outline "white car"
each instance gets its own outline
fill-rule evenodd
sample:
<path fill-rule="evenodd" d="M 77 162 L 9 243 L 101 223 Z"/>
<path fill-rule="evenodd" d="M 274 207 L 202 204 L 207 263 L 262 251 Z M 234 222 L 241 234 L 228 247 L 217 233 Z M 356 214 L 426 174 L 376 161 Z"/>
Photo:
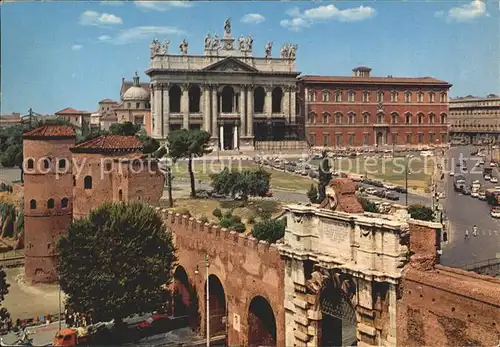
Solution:
<path fill-rule="evenodd" d="M 492 208 L 490 212 L 491 217 L 496 218 L 500 218 L 500 209 L 496 208 Z"/>
<path fill-rule="evenodd" d="M 490 182 L 493 183 L 498 183 L 498 178 L 496 177 L 491 177 Z"/>
<path fill-rule="evenodd" d="M 490 167 L 495 167 L 498 165 L 494 162 L 490 162 Z"/>
<path fill-rule="evenodd" d="M 479 196 L 479 192 L 475 191 L 477 192 L 472 192 L 471 195 L 471 197 L 476 198 L 480 197 Z"/>
<path fill-rule="evenodd" d="M 491 176 L 490 175 L 486 175 L 485 174 L 484 179 L 489 181 L 491 178 Z"/>
<path fill-rule="evenodd" d="M 449 175 L 449 176 L 453 176 L 456 174 L 454 172 L 450 172 Z"/>
<path fill-rule="evenodd" d="M 373 188 L 367 188 L 365 191 L 366 193 L 371 194 L 373 195 L 376 191 L 377 193 L 377 189 Z"/>
<path fill-rule="evenodd" d="M 384 188 L 387 189 L 391 190 L 395 189 L 396 186 L 391 184 L 384 184 Z"/>

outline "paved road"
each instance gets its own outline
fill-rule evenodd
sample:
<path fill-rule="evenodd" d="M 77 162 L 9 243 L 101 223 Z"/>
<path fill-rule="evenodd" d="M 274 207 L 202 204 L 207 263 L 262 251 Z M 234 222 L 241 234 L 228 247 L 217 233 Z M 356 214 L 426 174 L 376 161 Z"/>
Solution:
<path fill-rule="evenodd" d="M 39 326 L 30 328 L 27 329 L 29 333 L 29 337 L 33 339 L 33 345 L 38 346 L 44 346 L 52 343 L 55 335 L 59 330 L 59 322 L 55 322 L 53 323 Z M 4 344 L 12 345 L 18 341 L 18 336 L 14 333 L 10 333 L 2 336 Z M 65 328 L 66 326 L 64 322 L 61 322 L 61 328 Z"/>
<path fill-rule="evenodd" d="M 500 251 L 500 220 L 491 218 L 489 211 L 490 207 L 486 202 L 455 192 L 453 188 L 453 179 L 449 178 L 447 184 L 447 197 L 443 203 L 446 213 L 451 225 L 451 232 L 449 244 L 443 247 L 443 254 L 441 258 L 441 263 L 445 265 L 454 266 L 495 258 Z M 479 180 L 484 187 L 492 187 L 500 184 L 493 184 L 487 181 L 482 178 L 482 168 L 477 168 L 473 171 L 475 163 L 480 159 L 477 157 L 472 157 L 467 162 L 468 173 L 465 174 L 468 185 L 474 180 Z M 473 148 L 468 146 L 466 147 L 458 147 L 450 149 L 448 160 L 449 164 L 448 169 L 457 170 L 460 168 L 455 165 L 461 154 L 468 159 Z M 478 228 L 478 236 L 465 240 L 464 236 L 466 227 L 471 234 L 474 223 Z M 487 166 L 489 161 L 485 157 Z"/>

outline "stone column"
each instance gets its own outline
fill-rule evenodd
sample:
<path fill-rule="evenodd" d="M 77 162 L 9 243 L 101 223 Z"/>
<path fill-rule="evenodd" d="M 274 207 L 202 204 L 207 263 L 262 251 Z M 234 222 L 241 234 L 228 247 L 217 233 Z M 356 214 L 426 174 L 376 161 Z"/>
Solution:
<path fill-rule="evenodd" d="M 212 128 L 210 113 L 211 112 L 210 107 L 210 90 L 208 85 L 204 85 L 203 88 L 203 108 L 199 109 L 202 110 L 203 114 L 203 129 L 208 132 L 212 134 L 213 131 Z"/>
<path fill-rule="evenodd" d="M 181 113 L 183 116 L 183 128 L 185 129 L 189 129 L 189 85 L 187 84 L 183 84 L 185 85 L 182 85 L 181 108 Z"/>
<path fill-rule="evenodd" d="M 247 107 L 246 128 L 246 136 L 250 137 L 254 137 L 253 130 L 253 119 L 254 113 L 253 108 L 254 104 L 253 95 L 253 86 L 249 86 L 246 92 L 247 92 Z"/>
<path fill-rule="evenodd" d="M 217 126 L 218 122 L 218 103 L 217 88 L 216 86 L 212 86 L 211 92 L 212 96 L 212 110 L 211 114 L 212 128 L 213 134 L 212 132 L 212 137 L 217 138 L 219 134 L 218 134 L 217 130 L 218 130 Z"/>
<path fill-rule="evenodd" d="M 265 101 L 265 113 L 267 117 L 271 117 L 272 113 L 272 86 L 266 86 L 265 88 L 266 92 Z"/>
<path fill-rule="evenodd" d="M 238 149 L 238 137 L 239 139 L 238 132 L 238 126 L 236 125 L 234 125 L 233 132 L 233 149 Z"/>
<path fill-rule="evenodd" d="M 246 130 L 246 117 L 247 119 L 246 110 L 245 98 L 246 90 L 246 86 L 241 86 L 240 93 L 239 111 L 240 113 L 240 127 L 239 131 L 240 131 L 239 135 L 240 137 L 245 136 Z"/>
<path fill-rule="evenodd" d="M 296 86 L 292 86 L 290 89 L 290 103 L 291 119 L 292 123 L 296 123 L 296 116 L 297 118 L 296 109 L 296 96 L 297 88 Z"/>
<path fill-rule="evenodd" d="M 284 115 L 287 122 L 291 122 L 291 118 L 290 99 L 290 87 L 288 86 L 284 86 L 286 87 L 282 87 L 283 94 L 282 101 L 282 106 L 281 113 Z"/>
<path fill-rule="evenodd" d="M 151 128 L 152 137 L 155 138 L 159 138 L 160 136 L 159 128 L 160 124 L 159 124 L 155 114 L 155 102 L 154 97 L 155 93 L 154 90 L 154 86 L 151 82 L 150 87 L 150 105 L 151 105 L 150 109 L 152 125 Z"/>
<path fill-rule="evenodd" d="M 166 138 L 168 136 L 169 132 L 169 112 L 169 84 L 163 84 L 162 107 L 161 126 L 162 132 L 161 136 L 162 138 Z"/>
<path fill-rule="evenodd" d="M 219 132 L 220 148 L 222 150 L 224 150 L 224 125 L 222 124 L 221 123 Z"/>

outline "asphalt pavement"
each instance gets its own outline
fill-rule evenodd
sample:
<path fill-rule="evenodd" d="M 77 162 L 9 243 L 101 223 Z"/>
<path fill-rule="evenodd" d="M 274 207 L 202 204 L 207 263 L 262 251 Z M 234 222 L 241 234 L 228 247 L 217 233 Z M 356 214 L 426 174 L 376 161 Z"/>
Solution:
<path fill-rule="evenodd" d="M 448 244 L 443 246 L 443 253 L 441 257 L 441 264 L 449 266 L 458 266 L 494 258 L 500 257 L 500 220 L 492 218 L 489 213 L 490 207 L 486 202 L 454 191 L 453 186 L 453 177 L 448 177 L 446 198 L 442 203 L 451 227 Z M 467 171 L 465 175 L 468 186 L 473 180 L 480 180 L 483 189 L 500 185 L 485 181 L 482 176 L 482 167 L 475 167 L 476 162 L 480 161 L 480 157 L 470 157 L 473 147 L 467 146 L 450 148 L 448 162 L 448 172 L 444 173 L 449 176 L 449 169 L 457 173 L 460 168 L 456 166 L 456 162 L 462 157 L 467 159 Z M 470 235 L 475 224 L 478 228 L 478 236 L 465 239 L 465 231 L 468 227 Z M 498 177 L 498 171 L 495 167 L 494 174 Z M 485 157 L 486 167 L 490 161 Z"/>

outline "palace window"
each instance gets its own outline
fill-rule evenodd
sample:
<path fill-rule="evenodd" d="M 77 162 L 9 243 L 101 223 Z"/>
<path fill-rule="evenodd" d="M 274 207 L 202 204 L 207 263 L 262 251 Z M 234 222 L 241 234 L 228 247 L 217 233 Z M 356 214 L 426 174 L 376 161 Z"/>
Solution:
<path fill-rule="evenodd" d="M 432 113 L 430 113 L 429 116 L 429 122 L 430 124 L 434 124 L 435 122 L 435 115 Z"/>
<path fill-rule="evenodd" d="M 398 141 L 398 133 L 392 133 L 392 144 L 397 145 Z"/>
<path fill-rule="evenodd" d="M 59 169 L 65 169 L 66 167 L 66 159 L 60 159 L 58 165 L 59 163 Z"/>
<path fill-rule="evenodd" d="M 355 92 L 353 91 L 349 91 L 348 94 L 348 102 L 354 102 L 355 100 Z"/>
<path fill-rule="evenodd" d="M 394 112 L 391 116 L 392 116 L 392 122 L 393 124 L 397 124 L 398 122 L 398 114 Z"/>
<path fill-rule="evenodd" d="M 30 209 L 36 209 L 37 205 L 36 202 L 37 201 L 33 199 L 31 200 L 30 201 Z"/>
<path fill-rule="evenodd" d="M 418 114 L 417 119 L 418 124 L 422 124 L 423 122 L 423 116 L 422 114 Z"/>
<path fill-rule="evenodd" d="M 337 113 L 335 116 L 335 124 L 342 124 L 342 117 L 340 113 Z"/>
<path fill-rule="evenodd" d="M 422 92 L 418 92 L 417 97 L 417 102 L 419 103 L 423 103 L 424 99 L 424 93 Z"/>
<path fill-rule="evenodd" d="M 446 124 L 447 118 L 446 114 L 442 113 L 441 116 L 441 124 Z"/>
<path fill-rule="evenodd" d="M 398 92 L 394 91 L 392 91 L 391 94 L 391 102 L 398 102 Z"/>
<path fill-rule="evenodd" d="M 384 115 L 382 113 L 378 113 L 380 114 L 377 114 L 377 122 L 378 124 L 382 124 L 384 121 Z"/>
<path fill-rule="evenodd" d="M 322 96 L 322 101 L 325 102 L 329 102 L 330 97 L 330 93 L 327 91 L 323 91 Z"/>
<path fill-rule="evenodd" d="M 312 133 L 310 134 L 309 135 L 309 139 L 310 145 L 311 145 L 315 146 L 316 144 L 316 135 Z"/>
<path fill-rule="evenodd" d="M 310 113 L 308 116 L 308 123 L 316 123 L 316 114 L 314 113 Z"/>
<path fill-rule="evenodd" d="M 329 145 L 329 134 L 323 134 L 323 145 L 324 147 L 328 147 Z"/>
<path fill-rule="evenodd" d="M 355 124 L 355 115 L 354 113 L 350 113 L 348 117 L 348 124 Z"/>
<path fill-rule="evenodd" d="M 68 203 L 70 201 L 66 198 L 63 198 L 61 201 L 61 208 L 66 208 L 68 207 Z"/>
<path fill-rule="evenodd" d="M 131 104 L 129 101 L 127 104 L 127 109 L 131 109 Z"/>
<path fill-rule="evenodd" d="M 53 199 L 49 199 L 47 202 L 47 208 L 49 209 L 53 209 L 54 207 L 54 201 Z"/>
<path fill-rule="evenodd" d="M 316 92 L 313 90 L 312 90 L 308 92 L 308 97 L 307 95 L 308 101 L 315 102 L 316 100 Z"/>
<path fill-rule="evenodd" d="M 27 164 L 27 168 L 29 169 L 33 169 L 34 167 L 34 163 L 33 159 L 28 159 Z"/>
<path fill-rule="evenodd" d="M 377 102 L 379 103 L 383 102 L 384 93 L 382 91 L 378 91 L 377 94 Z"/>
<path fill-rule="evenodd" d="M 336 91 L 335 94 L 335 102 L 342 102 L 342 93 L 340 91 Z"/>
<path fill-rule="evenodd" d="M 354 146 L 354 141 L 355 137 L 354 134 L 348 134 L 348 145 L 350 146 Z"/>
<path fill-rule="evenodd" d="M 411 133 L 407 133 L 406 136 L 406 144 L 411 144 L 412 142 L 412 135 Z"/>
<path fill-rule="evenodd" d="M 442 92 L 440 95 L 440 102 L 443 103 L 447 102 L 448 101 L 447 98 L 447 94 L 446 92 Z"/>
<path fill-rule="evenodd" d="M 362 95 L 362 101 L 365 102 L 370 102 L 370 92 L 366 91 L 364 91 Z"/>
<path fill-rule="evenodd" d="M 418 136 L 418 142 L 419 144 L 423 144 L 424 142 L 424 135 L 423 133 L 419 133 Z"/>
<path fill-rule="evenodd" d="M 412 117 L 410 113 L 406 113 L 405 116 L 405 122 L 406 124 L 410 124 L 412 123 L 411 118 Z"/>
<path fill-rule="evenodd" d="M 92 177 L 90 176 L 85 176 L 84 181 L 84 189 L 92 189 Z"/>
<path fill-rule="evenodd" d="M 430 103 L 434 103 L 435 101 L 435 93 L 431 91 L 430 93 L 429 91 L 429 101 Z"/>
<path fill-rule="evenodd" d="M 363 137 L 363 144 L 364 146 L 368 146 L 369 144 L 369 136 L 368 134 L 364 134 Z"/>
<path fill-rule="evenodd" d="M 369 122 L 369 115 L 368 113 L 364 113 L 363 116 L 363 122 L 364 124 L 368 124 Z"/>
<path fill-rule="evenodd" d="M 410 103 L 412 101 L 411 98 L 412 100 L 412 95 L 410 91 L 406 91 L 405 94 L 405 101 L 406 103 Z"/>
<path fill-rule="evenodd" d="M 429 133 L 429 140 L 430 144 L 434 144 L 435 142 L 435 134 L 433 133 Z"/>
<path fill-rule="evenodd" d="M 50 160 L 47 158 L 43 160 L 44 165 L 44 169 L 50 169 Z"/>
<path fill-rule="evenodd" d="M 328 124 L 329 122 L 329 115 L 328 113 L 324 113 L 323 116 L 323 123 Z"/>
<path fill-rule="evenodd" d="M 335 147 L 343 146 L 342 145 L 342 134 L 336 134 L 335 137 Z"/>
<path fill-rule="evenodd" d="M 136 109 L 139 109 L 140 108 L 140 104 L 138 101 L 136 104 Z"/>

